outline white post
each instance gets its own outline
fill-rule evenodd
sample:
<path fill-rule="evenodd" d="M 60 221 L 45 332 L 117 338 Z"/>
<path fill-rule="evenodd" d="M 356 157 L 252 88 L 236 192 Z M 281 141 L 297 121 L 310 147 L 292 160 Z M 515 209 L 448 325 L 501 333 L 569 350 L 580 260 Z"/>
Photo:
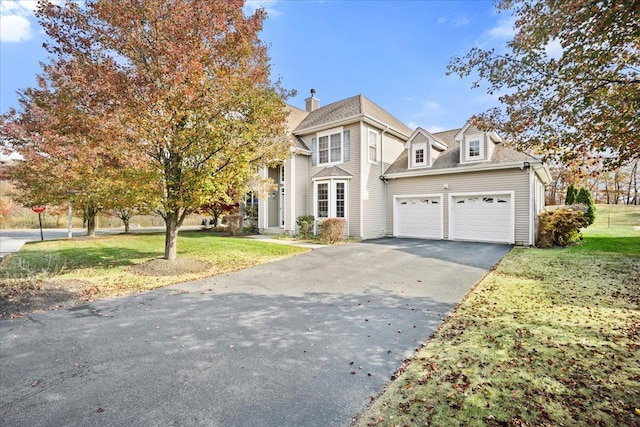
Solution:
<path fill-rule="evenodd" d="M 70 200 L 68 203 L 68 238 L 72 238 L 73 237 L 72 230 L 72 206 Z"/>

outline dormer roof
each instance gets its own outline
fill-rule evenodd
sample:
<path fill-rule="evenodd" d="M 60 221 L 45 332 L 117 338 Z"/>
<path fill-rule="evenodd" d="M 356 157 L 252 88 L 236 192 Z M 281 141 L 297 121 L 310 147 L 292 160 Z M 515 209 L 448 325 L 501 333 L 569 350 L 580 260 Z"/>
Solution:
<path fill-rule="evenodd" d="M 462 141 L 464 133 L 468 130 L 469 127 L 473 126 L 473 125 L 470 119 L 465 125 L 465 126 L 458 130 L 454 137 L 455 141 L 459 142 Z M 502 138 L 494 131 L 492 131 L 486 132 L 494 143 L 499 143 L 503 142 Z"/>
<path fill-rule="evenodd" d="M 444 141 L 435 135 L 420 127 L 417 127 L 411 135 L 405 144 L 405 148 L 409 148 L 412 141 L 419 135 L 423 135 L 431 141 L 433 141 L 432 145 L 441 150 L 445 150 L 448 148 L 448 144 Z"/>

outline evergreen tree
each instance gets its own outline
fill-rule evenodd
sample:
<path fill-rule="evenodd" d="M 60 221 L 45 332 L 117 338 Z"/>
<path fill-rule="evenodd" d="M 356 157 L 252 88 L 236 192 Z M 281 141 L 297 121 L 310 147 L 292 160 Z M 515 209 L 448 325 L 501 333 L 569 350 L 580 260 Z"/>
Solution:
<path fill-rule="evenodd" d="M 566 198 L 565 201 L 565 205 L 571 205 L 575 203 L 576 203 L 576 199 L 578 191 L 573 184 L 570 184 L 567 190 Z"/>
<path fill-rule="evenodd" d="M 594 200 L 590 191 L 585 187 L 581 187 L 575 199 L 575 203 L 583 204 L 587 206 L 587 211 L 585 212 L 585 216 L 588 220 L 590 226 L 595 220 L 595 213 L 596 209 Z"/>

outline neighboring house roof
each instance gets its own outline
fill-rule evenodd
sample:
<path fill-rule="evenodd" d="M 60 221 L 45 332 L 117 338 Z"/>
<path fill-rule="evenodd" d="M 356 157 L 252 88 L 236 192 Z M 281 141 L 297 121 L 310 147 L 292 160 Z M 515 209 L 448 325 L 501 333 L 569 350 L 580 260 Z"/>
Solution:
<path fill-rule="evenodd" d="M 325 125 L 336 124 L 341 121 L 358 118 L 369 118 L 388 126 L 394 130 L 407 136 L 411 135 L 412 130 L 372 101 L 362 95 L 357 95 L 352 97 L 321 107 L 309 113 L 302 121 L 294 131 L 296 133 L 302 133 L 306 130 L 324 126 Z"/>
<path fill-rule="evenodd" d="M 314 179 L 321 178 L 342 177 L 346 177 L 350 178 L 354 176 L 352 174 L 337 166 L 332 166 L 330 167 L 325 167 L 311 178 Z"/>
<path fill-rule="evenodd" d="M 453 139 L 460 129 L 458 129 L 448 131 L 435 133 L 433 135 L 441 140 L 449 146 L 447 150 L 440 154 L 431 167 L 416 169 L 409 169 L 408 164 L 408 150 L 404 150 L 392 165 L 385 171 L 385 175 L 390 174 L 399 174 L 407 172 L 423 172 L 447 170 L 456 171 L 461 171 L 465 169 L 469 169 L 473 170 L 483 166 L 506 164 L 510 164 L 527 161 L 530 162 L 539 162 L 539 159 L 525 153 L 506 147 L 501 143 L 495 146 L 492 157 L 489 161 L 470 164 L 461 164 L 459 160 L 460 158 L 460 144 Z"/>
<path fill-rule="evenodd" d="M 286 124 L 288 133 L 291 141 L 293 145 L 294 149 L 299 149 L 309 151 L 309 149 L 303 141 L 299 138 L 293 135 L 293 132 L 306 117 L 309 113 L 306 111 L 290 105 L 286 104 L 286 108 L 289 113 Z"/>
<path fill-rule="evenodd" d="M 455 129 L 451 130 L 432 133 L 432 135 L 436 138 L 440 139 L 443 143 L 449 147 L 455 145 L 455 137 L 460 130 L 460 127 L 459 129 Z"/>

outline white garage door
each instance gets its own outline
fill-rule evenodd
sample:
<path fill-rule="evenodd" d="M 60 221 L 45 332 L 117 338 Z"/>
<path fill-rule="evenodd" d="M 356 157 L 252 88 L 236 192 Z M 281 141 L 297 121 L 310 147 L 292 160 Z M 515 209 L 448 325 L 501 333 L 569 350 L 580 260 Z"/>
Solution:
<path fill-rule="evenodd" d="M 439 239 L 443 239 L 442 222 L 442 201 L 440 196 L 429 196 L 425 197 L 415 196 L 409 197 L 396 197 L 395 201 L 394 218 L 394 235 L 400 237 L 410 237 Z"/>
<path fill-rule="evenodd" d="M 452 198 L 451 215 L 451 223 L 452 239 L 457 240 L 514 243 L 513 201 L 510 194 L 488 195 L 456 196 Z"/>

